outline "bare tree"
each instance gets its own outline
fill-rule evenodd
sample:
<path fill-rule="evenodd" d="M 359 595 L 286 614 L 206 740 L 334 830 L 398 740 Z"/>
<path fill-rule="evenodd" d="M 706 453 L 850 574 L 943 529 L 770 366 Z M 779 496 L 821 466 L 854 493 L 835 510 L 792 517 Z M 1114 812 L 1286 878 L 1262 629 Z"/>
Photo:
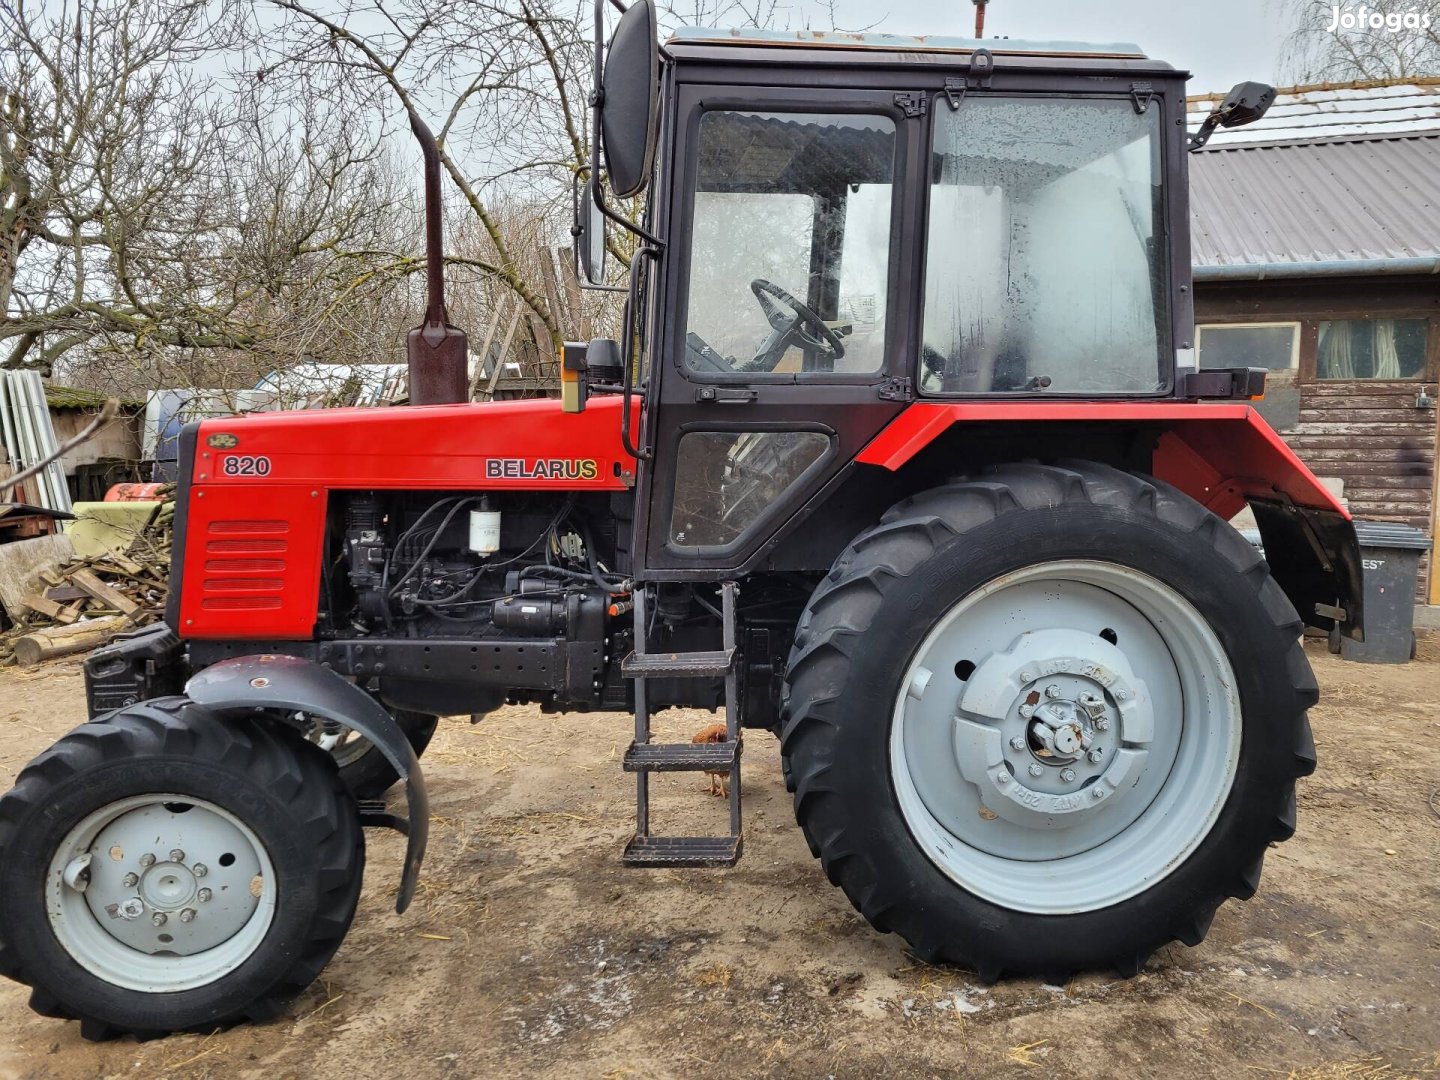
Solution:
<path fill-rule="evenodd" d="M 1391 80 L 1440 75 L 1440 0 L 1401 0 L 1395 3 L 1363 6 L 1364 25 L 1347 26 L 1340 22 L 1341 17 L 1360 18 L 1363 5 L 1338 5 L 1330 0 L 1276 0 L 1277 6 L 1295 27 L 1284 44 L 1280 63 L 1285 77 L 1298 84 L 1360 80 Z"/>
<path fill-rule="evenodd" d="M 592 77 L 591 4 L 576 0 L 268 0 L 282 18 L 278 27 L 260 19 L 253 39 L 271 77 L 298 79 L 313 88 L 328 79 L 333 96 L 370 102 L 377 116 L 393 117 L 395 136 L 405 138 L 400 120 L 409 108 L 434 118 L 442 163 L 465 218 L 479 228 L 455 227 L 447 262 L 452 274 L 466 273 L 488 299 L 486 318 L 494 318 L 496 289 L 515 294 L 534 317 L 538 338 L 547 334 L 554 345 L 586 319 L 552 282 L 551 252 L 568 243 L 572 179 L 589 161 L 588 100 Z M 690 0 L 662 9 L 662 22 L 671 27 L 695 22 L 769 26 L 788 16 L 778 0 Z M 620 264 L 634 251 L 629 236 L 613 235 L 609 247 Z M 638 199 L 620 208 L 637 221 L 645 206 Z M 409 259 L 395 262 L 395 270 L 421 268 Z"/>
<path fill-rule="evenodd" d="M 276 94 L 258 77 L 229 77 L 222 65 L 237 58 L 235 39 L 204 0 L 78 0 L 78 5 L 0 6 L 0 165 L 0 296 L 6 316 L 0 331 L 0 364 L 51 372 L 59 367 L 80 383 L 128 392 L 165 385 L 235 385 L 302 357 L 393 360 L 397 352 L 410 276 L 386 270 L 416 232 L 411 194 L 381 151 L 378 133 L 346 107 L 291 86 Z"/>
<path fill-rule="evenodd" d="M 0 333 L 3 366 L 50 368 L 67 350 L 99 340 L 124 338 L 180 345 L 235 344 L 222 306 L 157 288 L 189 253 L 190 238 L 207 217 L 211 182 L 206 167 L 225 131 L 208 86 L 189 71 L 191 62 L 209 45 L 213 28 L 203 3 L 169 3 L 164 0 L 80 0 L 77 6 L 29 8 L 23 2 L 0 8 L 0 44 L 5 84 L 0 105 L 0 295 L 7 316 Z"/>

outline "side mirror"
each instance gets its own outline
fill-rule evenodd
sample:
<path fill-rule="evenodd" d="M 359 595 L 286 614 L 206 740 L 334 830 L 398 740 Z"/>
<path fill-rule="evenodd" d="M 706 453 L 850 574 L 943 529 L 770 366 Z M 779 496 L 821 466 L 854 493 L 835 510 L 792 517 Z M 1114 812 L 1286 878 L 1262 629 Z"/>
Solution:
<path fill-rule="evenodd" d="M 657 18 L 653 0 L 637 0 L 619 20 L 601 70 L 597 71 L 596 127 L 610 188 L 617 197 L 630 198 L 642 192 L 650 179 L 658 136 L 659 56 Z M 597 54 L 599 53 L 600 14 L 604 0 L 596 0 Z"/>
<path fill-rule="evenodd" d="M 1255 122 L 1264 116 L 1275 99 L 1276 91 L 1272 86 L 1256 82 L 1242 82 L 1233 87 L 1222 103 L 1207 117 L 1200 128 L 1189 140 L 1189 150 L 1194 151 L 1204 147 L 1217 128 L 1235 128 Z"/>
<path fill-rule="evenodd" d="M 593 285 L 604 285 L 606 276 L 606 219 L 600 207 L 595 189 L 598 179 L 592 167 L 588 178 L 582 184 L 577 173 L 573 188 L 574 202 L 574 223 L 571 230 L 575 240 L 574 245 L 578 280 Z"/>

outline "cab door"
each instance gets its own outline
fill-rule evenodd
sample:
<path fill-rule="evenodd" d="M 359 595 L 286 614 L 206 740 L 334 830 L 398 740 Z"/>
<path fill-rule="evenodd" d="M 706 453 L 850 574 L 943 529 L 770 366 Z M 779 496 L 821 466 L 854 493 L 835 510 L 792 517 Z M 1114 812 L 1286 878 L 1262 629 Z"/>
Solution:
<path fill-rule="evenodd" d="M 796 510 L 836 477 L 909 400 L 917 253 L 905 239 L 920 235 L 913 185 L 925 139 L 924 123 L 907 117 L 895 93 L 748 88 L 683 85 L 678 87 L 668 245 L 657 308 L 663 315 L 655 349 L 646 428 L 653 457 L 642 477 L 640 532 L 646 537 L 645 568 L 660 577 L 713 578 L 754 567 L 796 521 Z"/>

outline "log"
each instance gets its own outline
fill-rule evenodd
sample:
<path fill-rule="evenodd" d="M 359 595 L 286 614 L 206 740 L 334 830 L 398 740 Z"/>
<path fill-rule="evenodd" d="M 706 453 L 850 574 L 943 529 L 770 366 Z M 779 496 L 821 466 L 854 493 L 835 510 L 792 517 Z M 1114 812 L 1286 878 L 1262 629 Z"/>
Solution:
<path fill-rule="evenodd" d="M 15 640 L 13 649 L 17 662 L 23 666 L 30 666 L 45 660 L 89 650 L 106 643 L 132 627 L 129 620 L 120 616 L 81 621 L 69 626 L 37 630 L 23 635 Z"/>

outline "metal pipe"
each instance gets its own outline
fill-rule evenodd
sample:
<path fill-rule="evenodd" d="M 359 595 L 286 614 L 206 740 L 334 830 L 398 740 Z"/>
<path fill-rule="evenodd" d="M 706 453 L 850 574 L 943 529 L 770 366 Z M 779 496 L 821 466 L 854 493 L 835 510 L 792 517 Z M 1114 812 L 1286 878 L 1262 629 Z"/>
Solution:
<path fill-rule="evenodd" d="M 1278 262 L 1234 265 L 1197 265 L 1191 270 L 1195 282 L 1254 281 L 1273 279 L 1414 275 L 1440 275 L 1440 256 L 1427 256 L 1413 258 L 1349 260 L 1323 260 L 1311 262 Z"/>
<path fill-rule="evenodd" d="M 444 324 L 448 321 L 444 298 L 443 241 L 441 197 L 441 164 L 434 134 L 411 107 L 408 111 L 412 131 L 421 147 L 424 160 L 424 192 L 427 292 L 426 322 Z"/>
<path fill-rule="evenodd" d="M 465 402 L 469 399 L 468 344 L 464 331 L 449 324 L 445 303 L 441 179 L 441 161 L 435 136 L 413 108 L 407 108 L 410 124 L 424 156 L 425 227 L 427 289 L 427 305 L 422 325 L 411 330 L 407 336 L 407 362 L 409 370 L 409 400 L 412 405 L 452 404 Z"/>

